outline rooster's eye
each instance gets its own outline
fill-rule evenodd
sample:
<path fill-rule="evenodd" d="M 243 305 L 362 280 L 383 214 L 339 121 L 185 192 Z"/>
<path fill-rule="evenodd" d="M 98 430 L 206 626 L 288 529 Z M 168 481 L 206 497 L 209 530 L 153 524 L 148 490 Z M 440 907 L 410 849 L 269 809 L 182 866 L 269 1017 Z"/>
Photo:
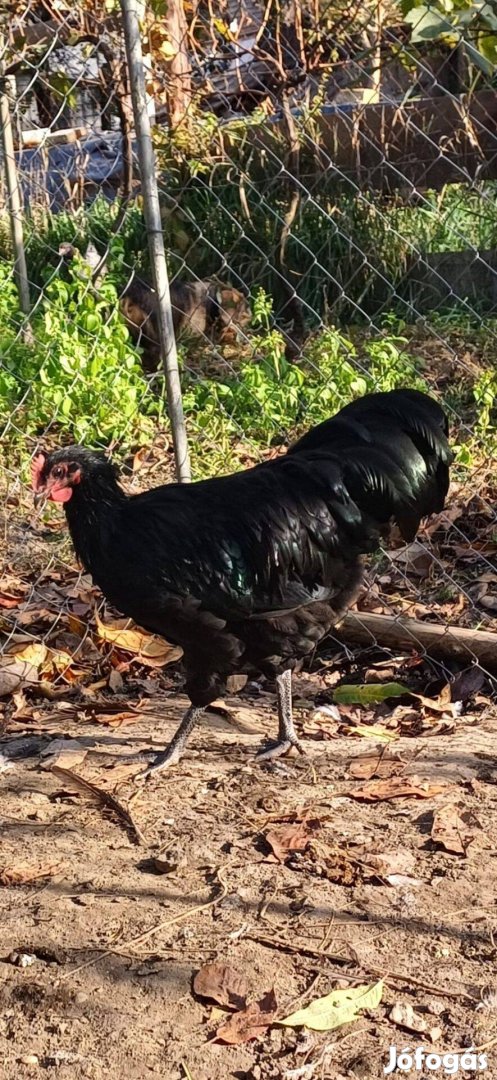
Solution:
<path fill-rule="evenodd" d="M 52 474 L 55 479 L 59 479 L 61 478 L 65 475 L 65 471 L 64 467 L 60 466 L 57 466 L 52 470 Z"/>

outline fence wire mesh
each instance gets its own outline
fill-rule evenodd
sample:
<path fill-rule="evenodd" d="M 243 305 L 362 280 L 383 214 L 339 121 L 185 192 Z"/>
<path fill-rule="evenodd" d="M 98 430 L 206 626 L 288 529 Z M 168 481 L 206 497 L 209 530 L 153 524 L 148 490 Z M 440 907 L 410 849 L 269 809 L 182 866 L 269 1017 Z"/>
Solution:
<path fill-rule="evenodd" d="M 472 632 L 494 628 L 496 528 L 492 460 L 495 449 L 497 294 L 497 94 L 488 28 L 479 9 L 465 8 L 465 22 L 432 9 L 391 3 L 283 5 L 208 3 L 140 6 L 145 70 L 188 432 L 194 479 L 235 470 L 281 452 L 293 437 L 368 390 L 410 386 L 426 389 L 444 402 L 450 417 L 457 458 L 449 506 L 408 548 L 392 546 L 370 564 L 366 589 L 344 637 L 354 645 L 360 635 L 367 668 L 380 673 L 402 664 L 423 664 L 437 677 L 476 661 L 491 669 L 492 641 Z M 111 685 L 116 690 L 133 654 L 155 674 L 142 684 L 156 687 L 157 656 L 144 660 L 142 645 L 95 630 L 95 591 L 76 568 L 57 514 L 35 517 L 28 485 L 29 462 L 36 449 L 74 441 L 110 450 L 121 461 L 128 490 L 137 491 L 173 477 L 173 462 L 120 8 L 87 0 L 76 5 L 30 2 L 3 24 L 1 74 L 15 148 L 14 161 L 3 153 L 0 225 L 0 419 L 3 474 L 4 563 L 1 590 L 3 652 L 8 661 L 0 677 L 2 694 L 36 683 L 49 696 Z M 30 304 L 26 314 L 19 301 L 18 250 L 12 248 L 13 205 L 7 178 L 13 165 L 18 185 Z M 428 640 L 421 624 L 440 626 L 453 641 L 452 654 Z M 385 631 L 381 615 L 417 619 L 408 630 Z"/>

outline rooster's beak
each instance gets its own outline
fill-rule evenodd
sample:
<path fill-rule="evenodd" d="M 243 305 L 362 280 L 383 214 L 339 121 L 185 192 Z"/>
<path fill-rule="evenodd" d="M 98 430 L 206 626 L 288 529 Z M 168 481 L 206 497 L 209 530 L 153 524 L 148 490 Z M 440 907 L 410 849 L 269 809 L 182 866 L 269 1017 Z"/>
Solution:
<path fill-rule="evenodd" d="M 36 509 L 37 509 L 44 504 L 47 498 L 47 493 L 44 489 L 34 494 L 34 505 Z"/>

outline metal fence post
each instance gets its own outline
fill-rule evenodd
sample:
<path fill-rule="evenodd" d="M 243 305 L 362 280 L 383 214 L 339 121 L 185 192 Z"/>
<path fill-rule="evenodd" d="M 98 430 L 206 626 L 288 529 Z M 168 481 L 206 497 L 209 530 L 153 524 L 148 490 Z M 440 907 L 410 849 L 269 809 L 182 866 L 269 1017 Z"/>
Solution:
<path fill-rule="evenodd" d="M 11 114 L 7 80 L 0 68 L 0 125 L 9 214 L 14 254 L 14 271 L 18 290 L 21 309 L 27 316 L 30 312 L 30 293 L 24 245 L 22 217 L 22 201 L 16 165 Z"/>
<path fill-rule="evenodd" d="M 165 372 L 168 401 L 178 480 L 188 482 L 191 476 L 176 345 L 173 323 L 170 294 L 157 184 L 155 155 L 152 143 L 150 121 L 147 106 L 144 65 L 140 33 L 138 6 L 137 0 L 121 0 L 125 41 L 139 159 L 144 210 L 154 282 L 158 305 L 158 325 L 162 359 Z"/>

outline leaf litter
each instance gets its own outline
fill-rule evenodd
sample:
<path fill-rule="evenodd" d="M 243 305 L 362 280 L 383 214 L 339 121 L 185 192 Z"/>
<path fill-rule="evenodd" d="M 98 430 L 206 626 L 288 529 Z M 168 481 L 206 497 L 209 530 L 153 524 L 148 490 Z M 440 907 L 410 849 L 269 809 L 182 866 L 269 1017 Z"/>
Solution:
<path fill-rule="evenodd" d="M 415 737 L 424 732 L 432 734 L 452 733 L 455 723 L 462 715 L 465 702 L 476 694 L 485 681 L 485 674 L 475 665 L 459 674 L 452 682 L 444 684 L 437 694 L 431 695 L 413 689 L 399 682 L 344 683 L 333 691 L 333 703 L 318 705 L 303 723 L 303 732 L 308 738 L 329 739 L 345 734 L 351 737 L 360 737 L 386 744 L 396 741 L 400 736 L 409 735 Z M 411 704 L 404 703 L 411 698 Z"/>
<path fill-rule="evenodd" d="M 428 799 L 447 792 L 451 787 L 446 783 L 437 783 L 414 776 L 408 777 L 392 776 L 385 779 L 374 779 L 356 788 L 352 789 L 347 793 L 349 797 L 370 802 L 383 801 L 399 798 L 413 798 Z"/>
<path fill-rule="evenodd" d="M 112 645 L 125 652 L 133 654 L 139 662 L 147 666 L 156 667 L 161 667 L 179 660 L 183 654 L 183 649 L 170 644 L 163 638 L 149 633 L 136 626 L 130 619 L 117 619 L 110 623 L 104 623 L 95 612 L 95 619 L 98 637 L 103 641 Z"/>
<path fill-rule="evenodd" d="M 303 810 L 300 818 L 290 824 L 279 825 L 266 832 L 264 838 L 271 848 L 273 858 L 296 872 L 305 872 L 344 886 L 356 885 L 362 882 L 378 882 L 395 886 L 406 884 L 418 885 L 422 883 L 413 873 L 416 863 L 415 856 L 407 849 L 396 851 L 375 850 L 369 845 L 337 842 L 331 829 L 325 830 L 325 822 L 318 817 L 311 817 Z"/>
<path fill-rule="evenodd" d="M 283 862 L 292 851 L 305 851 L 311 839 L 321 829 L 321 823 L 318 819 L 310 820 L 305 819 L 291 824 L 278 826 L 265 833 L 265 840 L 271 848 L 274 857 L 279 863 Z"/>

